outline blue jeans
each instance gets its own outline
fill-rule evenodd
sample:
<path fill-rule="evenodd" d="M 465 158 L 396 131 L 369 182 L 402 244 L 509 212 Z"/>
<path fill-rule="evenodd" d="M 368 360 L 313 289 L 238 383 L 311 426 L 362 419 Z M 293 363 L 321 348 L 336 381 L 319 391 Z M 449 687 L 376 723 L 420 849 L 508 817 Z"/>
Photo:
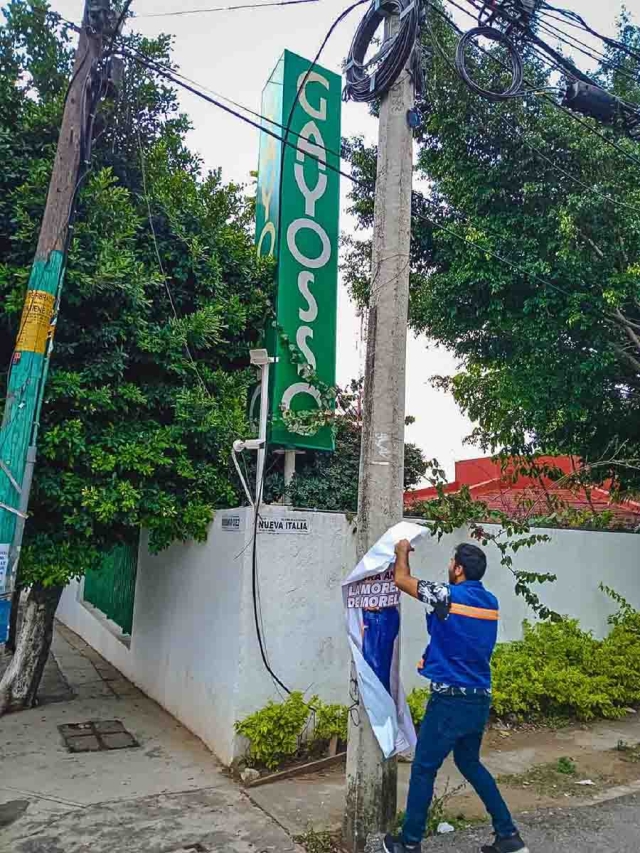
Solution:
<path fill-rule="evenodd" d="M 488 720 L 491 702 L 490 697 L 481 695 L 453 696 L 432 694 L 420 730 L 411 775 L 410 785 L 402 836 L 404 844 L 419 844 L 425 832 L 427 817 L 433 796 L 435 779 L 438 771 L 447 756 L 453 751 L 455 763 L 458 769 L 475 790 L 491 816 L 495 832 L 502 837 L 513 836 L 517 831 L 508 808 L 498 789 L 495 781 L 487 769 L 481 764 L 479 754 L 484 731 Z"/>
<path fill-rule="evenodd" d="M 376 611 L 363 610 L 364 633 L 363 640 L 363 657 L 380 680 L 388 693 L 391 694 L 390 680 L 395 642 L 400 630 L 400 616 L 397 606 Z"/>

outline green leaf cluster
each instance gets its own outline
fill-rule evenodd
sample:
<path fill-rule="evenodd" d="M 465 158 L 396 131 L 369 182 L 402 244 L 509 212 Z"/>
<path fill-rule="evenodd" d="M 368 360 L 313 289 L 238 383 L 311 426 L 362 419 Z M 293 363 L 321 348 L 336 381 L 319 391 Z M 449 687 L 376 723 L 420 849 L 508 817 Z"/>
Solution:
<path fill-rule="evenodd" d="M 141 526 L 149 530 L 151 549 L 158 550 L 177 540 L 204 539 L 216 508 L 238 502 L 238 486 L 229 462 L 232 440 L 247 433 L 246 398 L 252 378 L 247 351 L 258 343 L 271 312 L 273 278 L 270 263 L 256 259 L 252 235 L 253 205 L 241 186 L 225 183 L 218 169 L 207 173 L 185 142 L 190 123 L 179 111 L 176 93 L 146 67 L 126 59 L 122 85 L 103 102 L 96 123 L 92 167 L 80 189 L 50 373 L 43 406 L 37 466 L 22 563 L 23 581 L 61 584 L 95 564 L 97 552 L 119 541 L 135 542 Z M 43 0 L 11 0 L 0 25 L 0 361 L 4 386 L 44 206 L 71 63 L 70 36 L 64 24 Z M 171 64 L 171 40 L 164 35 L 150 41 L 134 33 L 127 37 L 130 46 L 159 63 Z"/>
<path fill-rule="evenodd" d="M 315 696 L 307 701 L 301 692 L 294 691 L 281 703 L 270 702 L 264 707 L 235 724 L 235 731 L 249 740 L 249 760 L 256 764 L 273 770 L 289 759 L 296 758 L 302 751 L 328 745 L 332 737 L 337 736 L 339 741 L 347 742 L 348 709 L 338 704 L 325 704 Z M 303 736 L 312 723 L 313 727 L 305 741 Z"/>

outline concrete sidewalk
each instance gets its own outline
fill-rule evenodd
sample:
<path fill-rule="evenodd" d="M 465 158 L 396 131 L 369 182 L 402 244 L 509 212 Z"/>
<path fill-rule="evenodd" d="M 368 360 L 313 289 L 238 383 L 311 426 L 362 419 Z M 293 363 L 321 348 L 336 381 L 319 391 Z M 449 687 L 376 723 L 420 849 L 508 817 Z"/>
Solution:
<path fill-rule="evenodd" d="M 280 851 L 293 853 L 297 848 L 285 831 L 241 792 L 202 742 L 133 686 L 71 631 L 58 625 L 53 650 L 58 669 L 50 666 L 50 690 L 57 701 L 3 717 L 0 721 L 0 853 L 159 853 L 178 851 Z M 58 727 L 62 725 L 118 719 L 138 743 L 138 747 L 76 753 L 69 753 Z"/>
<path fill-rule="evenodd" d="M 344 770 L 340 767 L 242 792 L 202 742 L 125 679 L 81 639 L 63 626 L 57 627 L 40 706 L 0 718 L 0 853 L 177 853 L 181 851 L 248 853 L 301 853 L 291 838 L 308 830 L 339 829 L 344 809 Z M 585 838 L 603 838 L 605 851 L 640 850 L 640 832 L 632 810 L 619 797 L 640 789 L 640 763 L 627 763 L 615 749 L 620 741 L 634 746 L 640 742 L 640 715 L 630 714 L 624 720 L 556 731 L 491 731 L 486 739 L 485 762 L 496 775 L 521 774 L 566 756 L 574 758 L 581 772 L 576 781 L 589 774 L 599 784 L 589 789 L 578 787 L 540 793 L 525 776 L 503 788 L 508 801 L 536 842 L 539 853 L 552 852 L 555 828 L 569 840 L 574 827 L 582 827 L 584 845 L 572 849 L 593 849 Z M 70 752 L 59 726 L 118 720 L 138 745 L 102 751 L 97 736 L 94 752 Z M 488 829 L 428 841 L 433 850 L 475 851 Z M 483 810 L 474 795 L 461 792 L 450 803 L 452 814 L 478 818 Z M 450 760 L 439 777 L 439 794 L 463 782 Z M 410 765 L 400 765 L 399 806 L 404 806 Z M 615 823 L 624 822 L 623 846 L 606 846 L 616 835 Z M 581 813 L 567 809 L 588 802 L 594 807 Z M 117 736 L 113 745 L 126 746 L 126 737 Z M 536 809 L 548 809 L 541 818 L 530 817 Z M 563 815 L 561 824 L 555 824 L 557 813 Z M 617 797 L 608 807 L 602 801 Z M 80 735 L 92 742 L 83 728 Z"/>

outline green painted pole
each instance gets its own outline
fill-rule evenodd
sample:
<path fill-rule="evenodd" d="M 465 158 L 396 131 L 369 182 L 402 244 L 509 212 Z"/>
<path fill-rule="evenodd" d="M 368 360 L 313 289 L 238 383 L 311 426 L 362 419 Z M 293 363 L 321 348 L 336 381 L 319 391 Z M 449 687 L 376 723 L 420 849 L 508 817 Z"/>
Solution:
<path fill-rule="evenodd" d="M 105 20 L 105 0 L 86 0 L 73 73 L 66 100 L 49 190 L 10 370 L 0 440 L 0 644 L 5 642 L 11 598 L 20 551 L 36 454 L 36 445 L 39 417 L 53 344 L 53 334 L 64 279 L 65 251 L 80 170 L 81 144 L 90 123 L 86 105 L 92 103 L 91 86 L 95 84 L 91 75 L 102 52 L 102 24 Z"/>

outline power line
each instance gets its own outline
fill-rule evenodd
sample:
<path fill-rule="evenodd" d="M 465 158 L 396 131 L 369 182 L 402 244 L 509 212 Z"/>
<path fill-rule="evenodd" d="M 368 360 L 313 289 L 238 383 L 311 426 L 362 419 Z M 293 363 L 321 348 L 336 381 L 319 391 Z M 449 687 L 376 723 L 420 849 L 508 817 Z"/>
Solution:
<path fill-rule="evenodd" d="M 562 167 L 530 142 L 521 128 L 514 122 L 508 120 L 505 116 L 498 114 L 500 121 L 512 130 L 517 132 L 523 144 L 560 174 L 565 176 L 590 193 L 606 201 L 614 206 L 632 210 L 636 213 L 640 213 L 640 207 L 632 205 L 616 199 L 611 196 L 601 192 L 592 185 L 588 184 Z M 453 72 L 457 74 L 457 70 L 452 58 L 448 56 L 429 24 L 427 24 L 430 30 L 430 35 L 437 50 Z M 452 20 L 436 6 L 432 4 L 432 8 L 458 33 L 462 32 Z"/>
<path fill-rule="evenodd" d="M 539 22 L 540 28 L 549 35 L 556 38 L 562 43 L 581 53 L 585 56 L 600 63 L 605 63 L 617 67 L 620 71 L 625 71 L 632 77 L 634 76 L 621 66 L 618 65 L 611 60 L 602 52 L 590 46 L 545 20 Z"/>
<path fill-rule="evenodd" d="M 581 125 L 590 133 L 598 137 L 606 144 L 618 151 L 621 155 L 635 164 L 640 167 L 640 159 L 624 149 L 621 145 L 608 137 L 568 108 L 559 103 L 548 95 L 542 94 L 543 98 L 554 107 L 565 114 L 574 121 Z M 445 0 L 456 8 L 475 20 L 475 16 L 466 9 L 458 4 L 455 0 Z M 531 89 L 533 94 L 537 93 L 539 89 L 530 81 L 525 78 L 525 84 Z M 466 0 L 466 2 L 479 12 L 479 7 L 471 0 Z M 493 57 L 496 61 L 501 62 L 497 57 Z"/>
<path fill-rule="evenodd" d="M 318 0 L 278 0 L 278 2 L 272 2 L 253 4 L 244 4 L 197 9 L 180 10 L 169 12 L 153 13 L 138 15 L 135 17 L 142 18 L 148 18 L 173 17 L 190 15 L 242 10 L 251 10 L 270 7 L 279 7 L 321 2 Z"/>
<path fill-rule="evenodd" d="M 640 86 L 640 79 L 637 73 L 634 73 L 624 66 L 614 61 L 601 52 L 590 48 L 582 42 L 554 26 L 544 23 L 540 25 L 543 30 L 553 37 L 557 37 L 559 41 L 563 42 L 572 49 L 576 50 L 599 64 L 603 67 L 621 75 L 627 80 L 637 86 Z M 619 97 L 618 100 L 630 109 L 637 112 L 640 107 L 638 104 L 627 101 Z"/>
<path fill-rule="evenodd" d="M 572 296 L 572 294 L 540 276 L 525 269 L 518 264 L 508 259 L 486 246 L 470 239 L 463 237 L 448 227 L 419 212 L 414 210 L 413 215 L 431 225 L 437 229 L 450 234 L 481 252 L 487 254 L 523 275 L 543 285 L 560 292 L 567 296 Z M 186 87 L 199 97 L 250 125 L 264 132 L 290 147 L 296 147 L 292 141 L 284 142 L 284 138 L 274 132 L 262 127 L 256 122 L 211 97 L 176 79 L 170 73 L 165 72 L 161 75 L 172 81 L 176 85 Z M 361 180 L 330 163 L 326 163 L 326 167 L 342 176 L 354 184 L 368 190 L 371 186 L 366 182 Z M 427 204 L 434 205 L 437 204 L 419 192 L 414 192 L 413 197 Z M 305 152 L 310 158 L 319 162 L 320 158 L 314 154 Z M 470 221 L 470 217 L 456 209 L 457 214 Z"/>
<path fill-rule="evenodd" d="M 164 76 L 164 72 L 168 73 L 210 95 L 227 103 L 258 119 L 265 123 L 281 130 L 286 130 L 287 125 L 281 123 L 217 91 L 206 85 L 199 82 L 172 68 L 148 57 L 134 46 L 123 44 L 121 53 L 126 56 L 129 51 L 137 55 L 127 57 Z M 340 159 L 342 156 L 341 152 L 328 147 L 325 147 L 326 152 Z M 289 128 L 289 134 L 302 139 L 302 133 Z M 265 130 L 264 124 L 260 124 L 260 130 Z"/>
<path fill-rule="evenodd" d="M 296 147 L 291 141 L 266 128 L 249 118 L 237 112 L 233 109 L 187 83 L 185 83 L 175 77 L 173 73 L 155 67 L 156 72 L 176 85 L 186 89 L 195 95 L 233 116 L 263 132 L 271 136 L 283 144 L 283 151 L 285 146 Z M 522 275 L 527 276 L 547 287 L 557 290 L 567 296 L 572 296 L 569 292 L 560 288 L 549 281 L 523 268 L 489 248 L 467 238 L 462 237 L 454 231 L 431 219 L 419 213 L 414 211 L 414 215 L 429 223 L 434 227 L 452 235 L 480 251 L 486 253 L 517 271 Z M 367 183 L 356 178 L 351 174 L 327 162 L 327 167 L 353 183 L 369 190 L 369 187 Z M 428 204 L 435 204 L 429 199 L 418 192 L 413 195 Z M 134 59 L 142 64 L 149 65 L 149 63 L 141 59 L 134 57 Z M 354 8 L 367 0 L 361 0 L 349 8 Z M 319 158 L 309 153 L 309 156 L 313 159 L 319 160 Z M 603 196 L 607 200 L 613 202 L 613 199 Z M 465 214 L 460 214 L 464 217 L 469 221 Z M 570 177 L 575 180 L 579 180 L 573 177 L 566 173 Z M 594 188 L 590 188 L 591 191 L 596 192 Z M 291 114 L 289 120 L 289 126 L 291 121 Z M 590 125 L 585 126 L 591 130 Z M 445 14 L 445 18 L 449 21 L 448 17 Z M 264 121 L 265 117 L 260 116 Z M 628 204 L 623 206 L 631 207 Z M 551 98 L 552 103 L 556 104 Z M 295 109 L 295 103 L 292 108 Z M 625 155 L 624 149 L 621 149 Z M 313 62 L 317 62 L 317 58 Z M 603 137 L 606 141 L 610 141 Z M 570 113 L 571 117 L 574 115 Z"/>
<path fill-rule="evenodd" d="M 579 52 L 601 65 L 616 71 L 636 85 L 640 84 L 639 78 L 623 66 L 608 59 L 605 54 L 597 52 L 591 52 L 587 45 L 571 37 L 554 27 L 550 29 L 542 22 L 540 26 L 542 30 L 552 37 L 556 38 L 570 48 Z M 541 49 L 532 48 L 537 56 L 565 74 L 567 70 L 556 61 L 544 57 L 541 53 Z M 640 108 L 638 104 L 630 102 L 618 97 L 618 101 L 632 111 L 637 113 Z M 563 38 L 564 34 L 568 38 Z"/>
<path fill-rule="evenodd" d="M 548 3 L 544 3 L 542 8 L 559 13 L 564 18 L 573 21 L 579 22 L 582 26 L 583 30 L 596 37 L 604 43 L 627 54 L 637 60 L 640 60 L 640 53 L 630 48 L 626 45 L 618 40 L 605 36 L 589 26 L 585 19 L 573 11 L 562 9 L 552 6 Z"/>

